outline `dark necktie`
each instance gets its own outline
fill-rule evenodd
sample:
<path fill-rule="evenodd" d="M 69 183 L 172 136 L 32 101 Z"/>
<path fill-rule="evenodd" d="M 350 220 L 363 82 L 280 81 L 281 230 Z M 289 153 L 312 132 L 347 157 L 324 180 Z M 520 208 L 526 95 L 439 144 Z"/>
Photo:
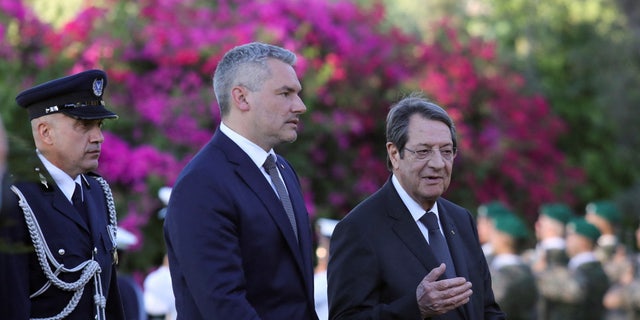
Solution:
<path fill-rule="evenodd" d="M 440 230 L 437 217 L 435 213 L 429 211 L 420 218 L 420 221 L 427 227 L 429 235 L 429 244 L 434 254 L 439 261 L 439 263 L 445 263 L 446 267 L 445 274 L 444 274 L 446 278 L 453 278 L 456 276 L 455 269 L 449 250 L 446 240 Z"/>
<path fill-rule="evenodd" d="M 73 205 L 87 225 L 89 225 L 88 217 L 88 213 L 82 196 L 82 188 L 80 184 L 76 183 L 75 189 L 72 198 Z"/>
<path fill-rule="evenodd" d="M 293 208 L 286 188 L 282 180 L 279 175 L 273 155 L 268 155 L 268 156 L 263 166 L 266 170 L 275 186 L 277 192 L 285 210 L 297 240 L 298 238 L 296 221 Z"/>

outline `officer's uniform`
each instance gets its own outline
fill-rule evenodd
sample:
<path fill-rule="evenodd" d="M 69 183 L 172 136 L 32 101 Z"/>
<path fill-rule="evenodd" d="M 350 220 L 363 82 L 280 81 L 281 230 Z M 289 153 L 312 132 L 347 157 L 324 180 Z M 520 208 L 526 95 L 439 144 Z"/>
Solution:
<path fill-rule="evenodd" d="M 571 258 L 567 268 L 557 266 L 550 270 L 546 270 L 538 275 L 538 288 L 543 296 L 548 302 L 546 314 L 541 315 L 541 319 L 556 320 L 602 320 L 604 315 L 603 297 L 609 286 L 609 280 L 601 264 L 597 259 L 593 251 L 581 253 Z M 595 243 L 600 235 L 597 228 L 582 218 L 576 218 L 567 225 L 568 229 L 575 233 L 583 236 Z"/>
<path fill-rule="evenodd" d="M 12 292 L 11 296 L 0 296 L 1 316 L 16 319 L 40 318 L 45 319 L 125 319 L 117 283 L 116 270 L 117 257 L 116 246 L 116 213 L 109 185 L 96 173 L 86 173 L 79 176 L 85 207 L 84 214 L 72 204 L 61 188 L 60 182 L 64 174 L 38 152 L 32 159 L 24 159 L 34 164 L 28 166 L 32 171 L 25 175 L 15 174 L 12 189 L 16 195 L 20 208 L 8 219 L 12 222 L 0 226 L 3 239 L 19 250 L 6 250 L 0 254 L 0 272 L 10 272 L 1 285 L 11 287 L 11 292 L 3 289 L 0 293 Z M 115 114 L 105 109 L 102 95 L 107 83 L 106 74 L 99 70 L 92 70 L 48 82 L 22 92 L 16 99 L 19 105 L 27 109 L 31 119 L 53 113 L 61 112 L 71 117 L 82 119 L 98 119 L 117 118 Z"/>
<path fill-rule="evenodd" d="M 492 279 L 492 286 L 496 301 L 510 320 L 534 320 L 538 295 L 536 280 L 530 267 L 518 254 L 520 250 L 519 245 L 525 243 L 530 235 L 524 221 L 511 212 L 494 217 L 495 232 L 502 237 L 493 239 L 492 241 L 503 241 L 501 247 L 496 251 L 492 261 L 489 265 Z M 506 248 L 507 244 L 511 244 L 510 248 Z"/>
<path fill-rule="evenodd" d="M 618 283 L 622 274 L 632 266 L 626 258 L 621 256 L 617 257 L 617 255 L 626 255 L 626 250 L 616 234 L 609 233 L 607 234 L 602 230 L 603 234 L 599 237 L 595 251 L 596 256 L 603 265 L 605 271 L 613 283 Z M 590 216 L 594 217 L 596 216 L 603 220 L 615 230 L 622 220 L 622 215 L 613 202 L 609 201 L 596 201 L 589 203 L 586 207 L 586 219 L 589 220 Z"/>

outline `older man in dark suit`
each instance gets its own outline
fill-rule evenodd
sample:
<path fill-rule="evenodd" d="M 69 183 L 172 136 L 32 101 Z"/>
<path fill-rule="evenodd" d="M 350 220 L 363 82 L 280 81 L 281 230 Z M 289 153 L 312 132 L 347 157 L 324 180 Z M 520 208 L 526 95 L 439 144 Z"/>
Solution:
<path fill-rule="evenodd" d="M 449 185 L 457 146 L 454 123 L 443 109 L 419 96 L 412 95 L 396 104 L 388 114 L 386 131 L 388 164 L 393 174 L 384 186 L 350 212 L 335 228 L 330 245 L 331 251 L 328 269 L 328 283 L 330 319 L 505 319 L 494 299 L 488 267 L 480 246 L 474 220 L 469 211 L 441 197 Z"/>
<path fill-rule="evenodd" d="M 22 174 L 14 171 L 14 205 L 20 204 L 20 210 L 11 210 L 0 230 L 1 240 L 9 242 L 13 249 L 0 254 L 0 269 L 3 276 L 2 286 L 12 291 L 6 296 L 7 290 L 1 290 L 0 303 L 3 318 L 10 319 L 44 318 L 49 319 L 125 319 L 116 279 L 116 213 L 110 189 L 105 180 L 94 172 L 97 167 L 104 137 L 101 128 L 104 120 L 118 116 L 104 107 L 103 94 L 107 84 L 106 74 L 100 70 L 90 70 L 44 83 L 24 91 L 16 97 L 17 103 L 28 111 L 36 150 L 32 159 L 22 159 L 29 171 Z"/>
<path fill-rule="evenodd" d="M 233 49 L 225 54 L 214 75 L 214 88 L 221 112 L 222 122 L 211 140 L 184 169 L 172 190 L 164 226 L 170 269 L 179 319 L 251 319 L 298 320 L 317 319 L 314 309 L 311 227 L 297 176 L 290 164 L 273 151 L 274 146 L 296 140 L 300 114 L 307 110 L 299 95 L 301 85 L 292 66 L 296 58 L 293 53 L 280 47 L 259 43 L 251 43 Z"/>

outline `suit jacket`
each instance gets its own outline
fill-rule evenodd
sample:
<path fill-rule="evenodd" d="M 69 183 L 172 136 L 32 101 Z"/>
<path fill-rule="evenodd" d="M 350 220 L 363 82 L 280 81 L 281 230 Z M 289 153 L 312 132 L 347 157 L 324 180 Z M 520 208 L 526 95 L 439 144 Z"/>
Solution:
<path fill-rule="evenodd" d="M 104 194 L 100 185 L 94 178 L 88 177 L 84 180 L 84 198 L 89 214 L 89 224 L 87 224 L 48 174 L 45 168 L 38 160 L 38 176 L 33 179 L 26 177 L 17 177 L 15 185 L 24 195 L 36 218 L 49 249 L 56 260 L 67 268 L 72 268 L 94 257 L 101 267 L 100 275 L 103 293 L 106 298 L 106 315 L 108 319 L 124 319 L 121 300 L 118 289 L 115 265 L 113 259 L 113 244 L 107 228 L 109 217 Z M 18 208 L 7 213 L 0 231 L 3 241 L 10 245 L 0 252 L 0 272 L 3 276 L 2 286 L 9 289 L 0 291 L 0 305 L 3 316 L 9 319 L 24 319 L 54 316 L 63 310 L 72 298 L 73 292 L 65 291 L 52 285 L 42 294 L 31 299 L 28 297 L 46 284 L 47 280 L 35 253 L 22 210 Z M 79 303 L 72 313 L 66 319 L 92 319 L 96 313 L 93 296 L 95 291 L 93 278 L 86 285 Z M 62 273 L 59 278 L 68 283 L 78 280 L 82 272 Z M 14 196 L 13 205 L 19 200 Z"/>
<path fill-rule="evenodd" d="M 332 235 L 330 246 L 331 253 L 328 268 L 328 293 L 331 319 L 399 319 L 408 320 L 421 318 L 416 299 L 416 289 L 421 280 L 434 268 L 439 265 L 414 220 L 389 179 L 383 187 L 351 211 L 336 227 Z M 465 278 L 472 283 L 473 294 L 469 302 L 462 307 L 447 313 L 447 317 L 436 317 L 432 319 L 504 319 L 504 315 L 494 300 L 489 270 L 479 243 L 474 220 L 467 210 L 440 197 L 437 201 L 440 219 L 451 253 L 457 275 Z"/>
<path fill-rule="evenodd" d="M 172 283 L 176 300 L 178 319 L 279 319 L 317 319 L 314 309 L 311 227 L 298 179 L 290 164 L 281 157 L 277 159 L 279 170 L 288 189 L 297 220 L 299 243 L 296 239 L 282 204 L 273 189 L 260 170 L 244 151 L 218 129 L 209 143 L 205 145 L 182 171 L 172 191 L 164 226 Z"/>

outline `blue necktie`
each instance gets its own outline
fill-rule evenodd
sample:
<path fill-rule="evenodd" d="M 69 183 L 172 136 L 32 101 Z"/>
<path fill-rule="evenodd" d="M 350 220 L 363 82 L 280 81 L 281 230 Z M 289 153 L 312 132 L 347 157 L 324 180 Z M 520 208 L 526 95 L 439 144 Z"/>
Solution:
<path fill-rule="evenodd" d="M 446 240 L 440 230 L 438 222 L 438 218 L 434 212 L 428 211 L 419 220 L 427 227 L 429 235 L 429 245 L 438 260 L 438 265 L 445 262 L 446 268 L 444 276 L 447 278 L 452 278 L 456 277 L 455 269 Z"/>

